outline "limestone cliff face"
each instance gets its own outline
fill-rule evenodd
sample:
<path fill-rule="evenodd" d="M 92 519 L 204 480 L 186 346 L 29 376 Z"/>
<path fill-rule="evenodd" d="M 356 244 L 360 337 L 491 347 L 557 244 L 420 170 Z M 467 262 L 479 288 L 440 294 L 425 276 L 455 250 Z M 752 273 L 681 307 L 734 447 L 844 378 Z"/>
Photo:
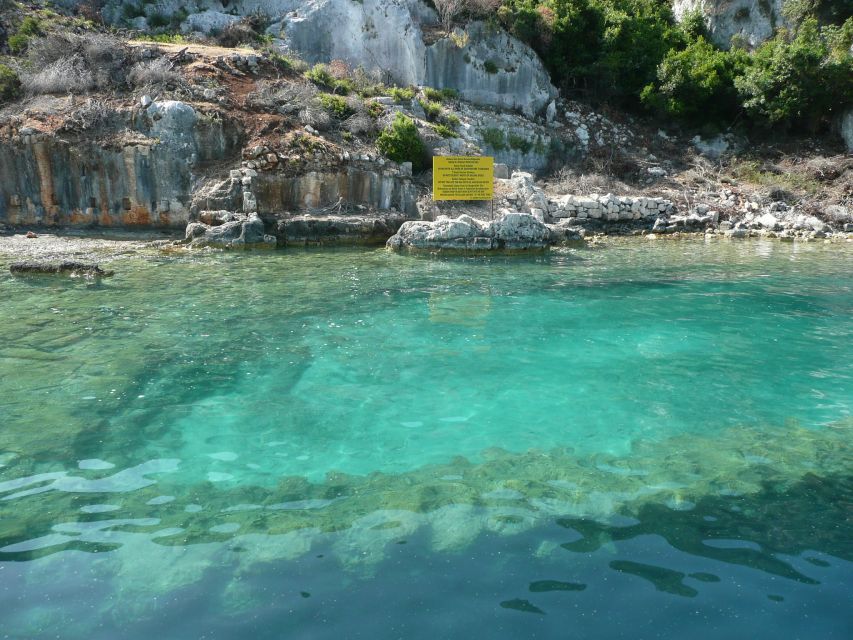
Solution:
<path fill-rule="evenodd" d="M 129 115 L 131 127 L 121 138 L 102 143 L 88 137 L 62 136 L 25 127 L 17 130 L 8 129 L 0 134 L 0 223 L 75 226 L 140 226 L 184 228 L 189 218 L 189 207 L 195 171 L 206 162 L 222 160 L 237 153 L 241 143 L 239 129 L 220 120 L 201 117 L 191 106 L 179 102 L 154 102 L 148 108 Z"/>
<path fill-rule="evenodd" d="M 741 36 L 749 46 L 756 46 L 773 36 L 775 30 L 786 25 L 782 12 L 784 0 L 673 0 L 673 10 L 677 20 L 692 12 L 699 11 L 704 17 L 713 42 L 722 48 L 728 49 L 734 36 Z"/>
<path fill-rule="evenodd" d="M 232 0 L 226 3 L 215 0 L 199 0 L 189 3 L 172 0 L 160 0 L 144 5 L 150 15 L 182 17 L 181 28 L 187 32 L 211 33 L 252 12 L 259 12 L 269 17 L 272 22 L 267 31 L 281 47 L 312 63 L 342 60 L 352 67 L 381 72 L 385 80 L 402 85 L 420 85 L 455 88 L 462 97 L 475 103 L 519 110 L 530 116 L 541 112 L 557 94 L 543 65 L 532 49 L 499 29 L 490 29 L 481 23 L 472 23 L 451 38 L 440 32 L 436 12 L 421 0 Z M 104 11 L 107 18 L 118 23 L 122 18 L 122 0 L 112 0 Z M 145 28 L 145 18 L 137 18 L 136 28 Z"/>

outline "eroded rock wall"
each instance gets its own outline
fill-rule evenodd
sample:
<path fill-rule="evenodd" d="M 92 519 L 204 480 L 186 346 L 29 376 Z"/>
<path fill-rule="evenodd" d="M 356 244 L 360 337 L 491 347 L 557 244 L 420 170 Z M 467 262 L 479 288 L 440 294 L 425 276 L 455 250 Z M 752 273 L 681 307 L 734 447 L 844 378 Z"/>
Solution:
<path fill-rule="evenodd" d="M 285 211 L 301 211 L 321 209 L 333 209 L 339 204 L 348 206 L 359 205 L 373 209 L 398 211 L 413 216 L 417 214 L 416 203 L 416 190 L 410 180 L 388 171 L 373 171 L 356 168 L 346 168 L 330 173 L 313 171 L 299 176 L 289 177 L 274 173 L 262 174 L 253 180 L 253 189 L 257 199 L 258 211 L 263 214 L 276 214 Z"/>
<path fill-rule="evenodd" d="M 104 139 L 89 135 L 65 135 L 23 127 L 15 130 L 10 126 L 0 133 L 0 222 L 17 225 L 184 227 L 189 220 L 191 195 L 196 174 L 207 163 L 235 156 L 241 145 L 240 128 L 221 119 L 200 114 L 188 104 L 173 101 L 155 102 L 126 115 L 130 128 Z"/>
<path fill-rule="evenodd" d="M 499 28 L 490 28 L 482 22 L 471 23 L 451 37 L 440 32 L 436 12 L 421 0 L 232 0 L 226 3 L 215 0 L 198 0 L 189 3 L 163 0 L 140 4 L 122 0 L 111 0 L 104 11 L 107 19 L 119 25 L 126 19 L 125 6 L 133 5 L 133 12 L 143 11 L 146 16 L 176 20 L 184 32 L 214 33 L 245 16 L 259 11 L 272 22 L 266 31 L 278 45 L 310 63 L 342 60 L 352 67 L 379 72 L 385 81 L 403 85 L 421 85 L 455 89 L 466 99 L 480 104 L 519 110 L 528 115 L 539 114 L 557 94 L 543 65 L 532 49 Z M 134 28 L 148 28 L 145 16 L 132 19 Z"/>

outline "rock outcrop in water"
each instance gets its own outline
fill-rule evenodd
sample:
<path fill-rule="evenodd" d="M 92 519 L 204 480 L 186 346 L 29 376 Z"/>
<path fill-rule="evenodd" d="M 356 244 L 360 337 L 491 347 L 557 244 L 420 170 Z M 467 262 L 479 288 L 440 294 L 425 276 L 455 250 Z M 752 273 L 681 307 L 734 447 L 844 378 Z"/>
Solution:
<path fill-rule="evenodd" d="M 194 246 L 210 246 L 226 248 L 243 248 L 276 247 L 276 237 L 264 233 L 264 222 L 254 213 L 242 215 L 224 211 L 221 212 L 205 212 L 205 219 L 209 220 L 210 224 L 199 222 L 190 223 L 187 227 L 185 241 Z"/>
<path fill-rule="evenodd" d="M 505 212 L 497 220 L 486 222 L 478 220 L 466 215 L 453 219 L 443 216 L 434 221 L 412 221 L 404 223 L 398 232 L 388 240 L 387 247 L 395 249 L 479 251 L 544 249 L 552 243 L 552 232 L 545 224 L 529 214 L 517 212 Z"/>

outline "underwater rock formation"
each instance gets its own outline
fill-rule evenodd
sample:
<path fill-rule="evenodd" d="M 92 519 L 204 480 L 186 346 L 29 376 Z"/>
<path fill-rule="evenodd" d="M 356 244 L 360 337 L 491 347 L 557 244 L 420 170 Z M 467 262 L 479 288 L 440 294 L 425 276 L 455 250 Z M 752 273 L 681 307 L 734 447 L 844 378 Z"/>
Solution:
<path fill-rule="evenodd" d="M 13 274 L 69 274 L 73 276 L 100 277 L 105 277 L 112 276 L 115 272 L 102 270 L 99 265 L 92 263 L 86 263 L 71 261 L 65 261 L 57 263 L 18 262 L 10 265 L 10 272 Z"/>

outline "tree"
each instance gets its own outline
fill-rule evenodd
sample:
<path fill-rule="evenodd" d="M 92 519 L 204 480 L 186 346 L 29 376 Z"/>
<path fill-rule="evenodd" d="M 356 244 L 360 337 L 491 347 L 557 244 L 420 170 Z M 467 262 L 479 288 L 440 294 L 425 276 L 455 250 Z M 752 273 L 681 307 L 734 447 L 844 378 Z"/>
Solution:
<path fill-rule="evenodd" d="M 467 7 L 466 0 L 434 0 L 434 4 L 439 15 L 443 27 L 446 32 L 450 31 L 454 21 Z"/>

